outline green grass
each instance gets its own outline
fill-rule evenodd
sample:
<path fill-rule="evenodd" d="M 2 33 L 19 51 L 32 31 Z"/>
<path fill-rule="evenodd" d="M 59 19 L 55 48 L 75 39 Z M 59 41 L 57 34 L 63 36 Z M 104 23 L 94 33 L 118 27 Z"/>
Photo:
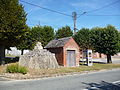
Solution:
<path fill-rule="evenodd" d="M 21 66 L 17 63 L 13 64 L 7 65 L 6 72 L 9 73 L 19 73 L 26 74 L 27 72 L 27 68 Z"/>
<path fill-rule="evenodd" d="M 6 54 L 5 57 L 17 57 L 14 55 Z"/>

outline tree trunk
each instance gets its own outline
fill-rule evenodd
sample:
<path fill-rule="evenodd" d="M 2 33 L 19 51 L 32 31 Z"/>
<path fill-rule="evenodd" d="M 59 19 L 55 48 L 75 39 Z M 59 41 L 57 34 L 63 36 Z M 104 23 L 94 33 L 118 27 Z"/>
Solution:
<path fill-rule="evenodd" d="M 107 63 L 112 63 L 111 56 L 112 55 L 107 54 Z"/>
<path fill-rule="evenodd" d="M 5 59 L 5 46 L 1 45 L 0 48 L 0 62 L 1 64 L 5 64 L 4 57 Z"/>
<path fill-rule="evenodd" d="M 99 52 L 99 57 L 102 58 L 101 52 L 100 54 Z"/>
<path fill-rule="evenodd" d="M 22 48 L 21 53 L 22 56 L 24 52 L 24 51 Z"/>

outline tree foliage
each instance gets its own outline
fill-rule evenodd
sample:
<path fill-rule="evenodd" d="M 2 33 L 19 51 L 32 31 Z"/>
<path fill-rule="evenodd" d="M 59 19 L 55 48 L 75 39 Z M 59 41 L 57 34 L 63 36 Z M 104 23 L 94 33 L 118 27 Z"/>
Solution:
<path fill-rule="evenodd" d="M 29 30 L 24 37 L 24 38 L 17 46 L 16 45 L 17 49 L 21 50 L 21 55 L 22 55 L 24 50 L 32 50 L 34 46 L 34 43 L 31 36 L 31 33 L 30 28 Z"/>
<path fill-rule="evenodd" d="M 79 30 L 74 36 L 75 41 L 77 42 L 80 47 L 84 50 L 89 49 L 91 48 L 90 37 L 90 30 L 87 28 L 83 28 Z"/>
<path fill-rule="evenodd" d="M 120 51 L 120 30 L 119 32 L 119 53 Z"/>
<path fill-rule="evenodd" d="M 44 26 L 42 31 L 41 38 L 41 42 L 43 46 L 45 46 L 49 43 L 48 42 L 54 39 L 54 29 L 50 26 Z"/>
<path fill-rule="evenodd" d="M 97 27 L 92 29 L 91 32 L 91 42 L 94 47 L 95 51 L 101 53 L 108 55 L 107 56 L 107 62 L 109 63 L 113 62 L 111 60 L 111 55 L 113 55 L 119 52 L 120 47 L 119 44 L 120 46 L 119 39 L 119 34 L 118 30 L 116 30 L 114 26 L 110 25 L 108 25 L 108 26 L 103 28 L 99 28 Z"/>
<path fill-rule="evenodd" d="M 59 28 L 57 32 L 56 33 L 56 38 L 60 38 L 69 37 L 73 35 L 73 33 L 69 26 L 64 26 L 66 27 Z"/>
<path fill-rule="evenodd" d="M 26 20 L 26 14 L 24 10 L 22 5 L 18 3 L 20 2 L 17 0 L 0 0 L 0 45 L 9 46 L 14 46 L 18 44 L 21 40 L 23 37 L 27 29 Z"/>
<path fill-rule="evenodd" d="M 49 41 L 53 39 L 54 39 L 54 29 L 50 26 L 42 26 L 44 27 L 40 26 L 35 26 L 37 27 L 33 27 L 31 30 L 31 33 L 32 41 L 36 42 L 35 43 L 39 41 L 41 42 L 43 47 L 48 44 Z"/>
<path fill-rule="evenodd" d="M 24 36 L 27 31 L 27 27 L 28 28 L 26 24 L 26 15 L 27 15 L 24 10 L 23 6 L 20 4 L 18 0 L 0 0 L 0 53 L 1 51 L 0 56 L 0 60 L 5 57 L 5 50 L 6 46 L 7 48 L 11 46 L 15 46 L 20 43 L 23 39 Z"/>
<path fill-rule="evenodd" d="M 21 50 L 22 51 L 21 55 L 22 53 L 23 55 L 23 50 L 29 49 L 27 50 L 32 50 L 36 44 L 37 42 L 41 42 L 43 47 L 48 44 L 49 41 L 53 39 L 54 39 L 54 29 L 50 26 L 34 26 L 36 27 L 31 27 L 33 28 L 29 29 L 29 31 L 25 36 L 21 43 L 18 45 L 17 44 L 17 49 Z"/>

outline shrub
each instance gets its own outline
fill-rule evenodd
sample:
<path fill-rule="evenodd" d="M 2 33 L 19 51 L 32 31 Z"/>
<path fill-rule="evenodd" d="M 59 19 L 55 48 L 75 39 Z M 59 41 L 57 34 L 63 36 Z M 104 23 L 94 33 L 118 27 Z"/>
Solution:
<path fill-rule="evenodd" d="M 17 64 L 10 64 L 12 65 L 8 65 L 6 69 L 6 72 L 13 73 L 19 73 L 26 74 L 27 72 L 27 68 L 20 66 Z"/>

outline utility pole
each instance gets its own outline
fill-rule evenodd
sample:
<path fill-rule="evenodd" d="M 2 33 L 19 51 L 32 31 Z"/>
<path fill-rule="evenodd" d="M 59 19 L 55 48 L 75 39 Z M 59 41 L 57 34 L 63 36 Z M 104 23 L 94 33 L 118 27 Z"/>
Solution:
<path fill-rule="evenodd" d="M 40 24 L 40 20 L 38 23 L 38 26 L 42 26 Z"/>
<path fill-rule="evenodd" d="M 76 12 L 72 12 L 72 16 L 74 21 L 74 36 L 76 33 L 76 25 L 77 13 Z"/>

